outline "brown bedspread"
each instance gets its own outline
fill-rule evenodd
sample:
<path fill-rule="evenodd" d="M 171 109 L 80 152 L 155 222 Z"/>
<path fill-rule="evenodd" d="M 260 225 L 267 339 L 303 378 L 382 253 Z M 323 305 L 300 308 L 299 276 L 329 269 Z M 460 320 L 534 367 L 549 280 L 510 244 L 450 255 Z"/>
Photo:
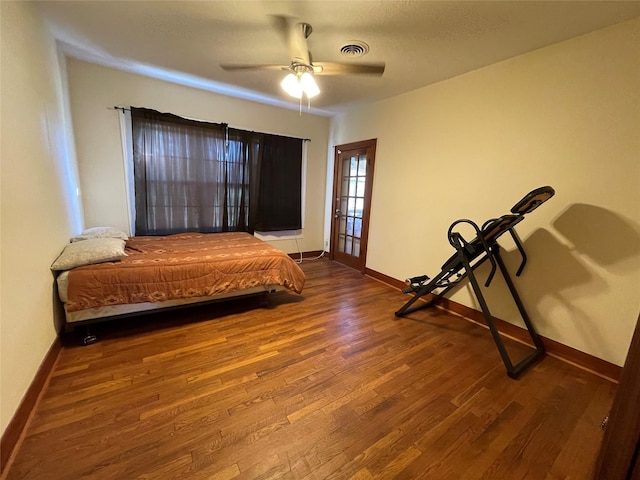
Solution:
<path fill-rule="evenodd" d="M 160 237 L 133 237 L 126 242 L 126 252 L 128 256 L 117 262 L 109 262 L 75 268 L 69 272 L 66 311 L 71 312 L 96 307 L 111 305 L 151 302 L 218 295 L 266 285 L 281 285 L 300 294 L 305 280 L 304 274 L 297 264 L 285 253 L 247 233 L 226 233 L 210 234 L 187 233 Z"/>

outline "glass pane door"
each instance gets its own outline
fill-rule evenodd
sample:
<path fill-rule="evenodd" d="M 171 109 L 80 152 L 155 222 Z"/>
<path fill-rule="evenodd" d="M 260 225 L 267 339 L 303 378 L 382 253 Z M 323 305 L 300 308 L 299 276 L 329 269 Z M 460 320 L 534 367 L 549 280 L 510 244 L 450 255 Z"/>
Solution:
<path fill-rule="evenodd" d="M 336 213 L 338 217 L 338 240 L 337 251 L 355 257 L 360 257 L 361 247 L 362 226 L 364 209 L 367 166 L 367 158 L 366 153 L 345 156 L 341 158 L 341 186 L 339 200 L 340 207 Z"/>
<path fill-rule="evenodd" d="M 346 145 L 336 146 L 333 192 L 333 220 L 331 230 L 331 247 L 330 258 L 363 272 L 365 271 L 369 220 L 372 190 L 373 170 L 376 140 L 367 140 Z"/>

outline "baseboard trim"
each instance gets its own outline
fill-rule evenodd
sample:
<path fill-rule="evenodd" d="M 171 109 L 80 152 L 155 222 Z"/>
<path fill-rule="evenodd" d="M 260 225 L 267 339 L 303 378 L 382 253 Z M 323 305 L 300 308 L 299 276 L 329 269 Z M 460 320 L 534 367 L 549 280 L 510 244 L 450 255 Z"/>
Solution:
<path fill-rule="evenodd" d="M 12 454 L 19 442 L 23 431 L 51 373 L 60 352 L 62 345 L 60 340 L 57 336 L 44 358 L 21 402 L 4 432 L 0 440 L 0 473 L 3 473 L 10 459 Z"/>
<path fill-rule="evenodd" d="M 541 336 L 544 345 L 549 355 L 588 371 L 615 383 L 619 383 L 622 367 L 621 367 L 551 339 Z M 482 312 L 448 299 L 444 298 L 436 306 L 445 310 L 458 315 L 468 320 L 486 327 L 486 322 Z M 494 321 L 499 331 L 504 335 L 522 343 L 532 346 L 533 344 L 526 329 L 494 317 Z M 365 271 L 365 275 L 398 289 L 405 288 L 407 283 L 368 268 Z M 429 300 L 429 295 L 424 300 Z"/>

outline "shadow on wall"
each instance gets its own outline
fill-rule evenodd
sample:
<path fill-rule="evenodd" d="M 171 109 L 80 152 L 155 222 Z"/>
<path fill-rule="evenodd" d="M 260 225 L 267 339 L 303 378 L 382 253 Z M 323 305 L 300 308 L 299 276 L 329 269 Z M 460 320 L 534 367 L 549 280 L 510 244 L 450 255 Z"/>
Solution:
<path fill-rule="evenodd" d="M 546 337 L 561 338 L 562 332 L 568 329 L 580 332 L 584 343 L 597 351 L 602 349 L 602 334 L 606 327 L 602 322 L 596 322 L 589 313 L 581 309 L 578 302 L 570 300 L 598 296 L 612 289 L 608 282 L 598 274 L 598 270 L 589 266 L 590 262 L 605 270 L 618 274 L 631 273 L 640 269 L 640 231 L 633 223 L 617 214 L 597 206 L 582 204 L 571 204 L 552 223 L 557 232 L 540 229 L 536 230 L 522 242 L 528 257 L 527 265 L 521 277 L 514 279 L 524 303 L 538 328 Z M 514 273 L 522 260 L 516 249 L 503 250 L 503 257 L 510 273 Z M 487 293 L 489 304 L 493 303 L 491 297 L 505 301 L 506 289 L 501 288 Z M 507 317 L 512 318 L 510 311 Z"/>
<path fill-rule="evenodd" d="M 611 211 L 597 206 L 584 204 L 572 204 L 559 215 L 552 223 L 556 230 L 573 245 L 576 253 L 587 256 L 595 263 L 616 273 L 626 273 L 632 271 L 637 271 L 640 265 L 640 229 L 630 221 Z"/>
<path fill-rule="evenodd" d="M 608 288 L 605 282 L 579 261 L 570 248 L 550 232 L 544 229 L 537 229 L 523 243 L 524 250 L 527 254 L 528 260 L 521 277 L 515 277 L 515 272 L 520 264 L 522 258 L 516 249 L 510 250 L 502 254 L 504 260 L 510 273 L 516 282 L 524 303 L 527 307 L 532 306 L 538 310 L 535 324 L 545 323 L 544 331 L 555 330 L 553 322 L 548 322 L 549 317 L 545 307 L 550 305 L 548 299 L 553 299 L 553 303 L 560 303 L 568 310 L 572 310 L 573 306 L 564 298 L 577 296 L 584 297 L 592 296 Z M 508 295 L 506 289 L 504 293 Z"/>
<path fill-rule="evenodd" d="M 544 229 L 536 230 L 522 242 L 529 259 L 526 268 L 517 282 L 527 289 L 524 295 L 530 304 L 546 295 L 557 296 L 569 291 L 575 296 L 598 295 L 609 288 L 607 284 L 582 258 L 582 256 L 604 269 L 618 274 L 638 271 L 640 267 L 640 229 L 632 223 L 615 213 L 597 206 L 581 204 L 573 204 L 566 208 L 552 223 L 560 236 Z M 521 258 L 516 248 L 502 253 L 511 273 L 515 271 L 520 263 Z"/>
<path fill-rule="evenodd" d="M 554 296 L 572 290 L 580 289 L 584 295 L 591 295 L 602 290 L 606 285 L 602 279 L 594 277 L 594 273 L 583 264 L 572 252 L 572 248 L 564 243 L 547 229 L 537 229 L 523 241 L 523 246 L 527 256 L 527 264 L 521 276 L 517 281 L 523 288 L 523 295 L 529 301 L 541 298 L 546 295 Z M 523 259 L 515 248 L 508 251 L 503 251 L 502 255 L 510 273 L 515 277 L 515 272 Z"/>

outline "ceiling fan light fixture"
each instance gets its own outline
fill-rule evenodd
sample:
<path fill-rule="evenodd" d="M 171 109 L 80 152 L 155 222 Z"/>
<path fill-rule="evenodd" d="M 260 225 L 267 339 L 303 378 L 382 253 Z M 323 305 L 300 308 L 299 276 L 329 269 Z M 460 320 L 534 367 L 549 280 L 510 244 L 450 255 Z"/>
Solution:
<path fill-rule="evenodd" d="M 319 88 L 316 83 L 313 77 L 309 72 L 299 73 L 290 73 L 281 81 L 281 87 L 291 96 L 298 99 L 302 98 L 303 93 L 308 99 L 317 96 L 320 92 Z"/>
<path fill-rule="evenodd" d="M 304 72 L 300 78 L 300 83 L 302 90 L 308 98 L 312 98 L 319 94 L 320 92 L 319 88 L 316 83 L 313 77 L 309 72 Z"/>
<path fill-rule="evenodd" d="M 281 87 L 292 97 L 300 99 L 303 92 L 301 83 L 299 81 L 298 76 L 293 73 L 289 73 L 281 82 Z"/>

